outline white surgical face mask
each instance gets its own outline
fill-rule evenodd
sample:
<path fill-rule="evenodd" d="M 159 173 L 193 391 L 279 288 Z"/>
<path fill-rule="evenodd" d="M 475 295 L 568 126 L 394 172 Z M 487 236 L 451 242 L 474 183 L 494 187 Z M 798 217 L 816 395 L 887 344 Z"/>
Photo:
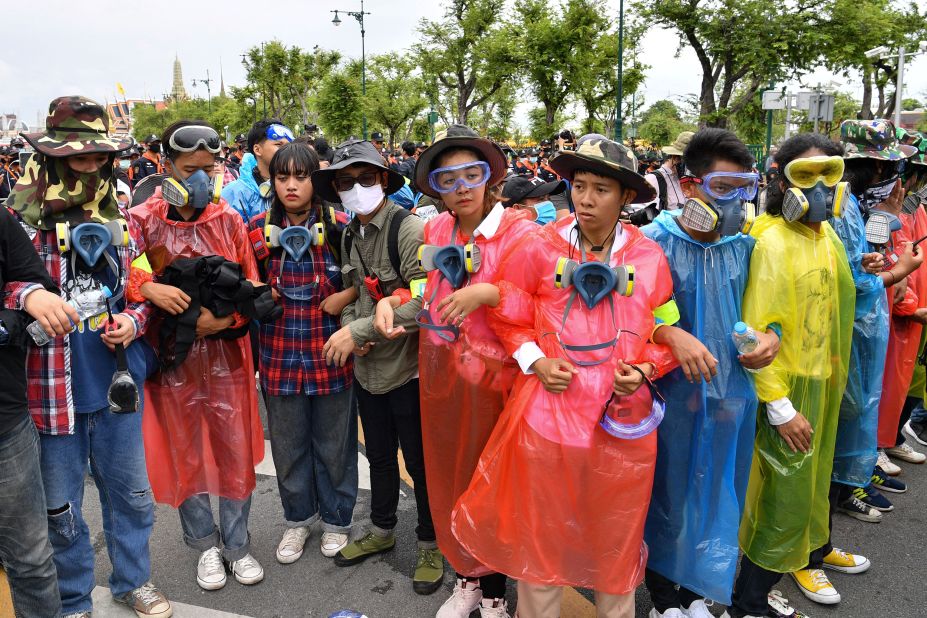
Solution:
<path fill-rule="evenodd" d="M 345 208 L 359 215 L 367 215 L 375 211 L 383 200 L 384 196 L 383 188 L 380 184 L 376 184 L 371 187 L 364 187 L 357 182 L 351 190 L 338 193 Z"/>

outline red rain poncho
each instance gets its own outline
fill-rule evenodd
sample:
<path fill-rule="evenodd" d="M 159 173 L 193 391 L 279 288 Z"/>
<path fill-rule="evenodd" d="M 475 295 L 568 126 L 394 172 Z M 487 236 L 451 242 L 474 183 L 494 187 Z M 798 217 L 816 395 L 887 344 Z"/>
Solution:
<path fill-rule="evenodd" d="M 666 347 L 647 343 L 655 323 L 653 311 L 672 297 L 672 282 L 666 259 L 659 247 L 633 227 L 621 225 L 625 241 L 612 263 L 636 266 L 635 288 L 632 297 L 614 297 L 614 322 L 606 299 L 590 310 L 581 302 L 575 302 L 560 336 L 562 341 L 579 346 L 606 341 L 613 336 L 615 324 L 624 330 L 604 364 L 578 367 L 566 392 L 549 394 L 535 375 L 518 375 L 511 395 L 483 453 L 469 488 L 461 497 L 452 516 L 453 534 L 486 567 L 535 584 L 580 586 L 611 594 L 629 593 L 642 581 L 648 557 L 642 534 L 650 498 L 656 452 L 656 433 L 632 441 L 611 436 L 599 426 L 605 403 L 612 393 L 615 369 L 619 358 L 629 363 L 654 362 L 661 375 L 677 365 Z M 554 288 L 557 258 L 578 254 L 559 233 L 575 223 L 571 217 L 545 226 L 509 253 L 500 273 L 501 303 L 490 312 L 490 323 L 510 355 L 525 342 L 537 341 L 547 358 L 565 357 L 557 337 L 571 290 Z M 644 385 L 629 397 L 615 397 L 609 414 L 627 424 L 638 423 L 651 412 L 652 397 Z M 602 350 L 592 353 L 571 352 L 574 357 L 601 358 Z"/>
<path fill-rule="evenodd" d="M 912 380 L 921 337 L 922 325 L 910 318 L 917 309 L 927 305 L 927 268 L 922 266 L 907 277 L 907 289 L 904 299 L 892 305 L 894 290 L 890 287 L 887 291 L 892 314 L 881 401 L 879 407 L 878 448 L 889 448 L 896 445 L 898 428 L 904 403 Z M 903 225 L 902 230 L 894 233 L 893 238 L 896 252 L 903 252 L 905 242 L 912 242 L 927 235 L 927 213 L 920 207 L 914 215 L 902 214 L 898 215 Z"/>
<path fill-rule="evenodd" d="M 451 512 L 458 498 L 469 484 L 481 453 L 496 423 L 519 369 L 517 365 L 505 352 L 501 343 L 488 325 L 485 307 L 479 307 L 461 324 L 459 340 L 451 344 L 429 329 L 419 329 L 419 355 L 422 433 L 430 507 L 439 546 L 450 564 L 458 572 L 470 578 L 490 573 L 461 546 L 451 532 Z M 480 250 L 481 262 L 479 270 L 471 275 L 470 285 L 493 281 L 503 258 L 513 246 L 538 227 L 524 210 L 505 209 L 498 230 L 488 239 L 481 235 L 474 239 Z M 456 239 L 451 239 L 455 219 L 447 212 L 428 222 L 425 228 L 425 244 L 438 245 L 469 242 L 458 233 Z M 439 289 L 431 306 L 435 320 L 439 317 L 436 306 L 454 290 L 438 270 L 429 274 L 424 299 L 430 299 L 436 285 Z"/>
<path fill-rule="evenodd" d="M 249 340 L 246 336 L 235 340 L 197 338 L 191 346 L 187 357 L 179 367 L 155 373 L 145 384 L 145 403 L 143 430 L 148 472 L 156 501 L 177 507 L 192 494 L 205 493 L 240 500 L 249 496 L 255 485 L 254 467 L 264 456 L 263 433 L 257 407 L 255 375 Z M 168 206 L 158 189 L 150 199 L 129 211 L 143 232 L 140 244 L 148 259 L 156 279 L 177 258 L 219 255 L 241 265 L 244 277 L 258 282 L 259 276 L 244 224 L 240 216 L 223 201 L 218 205 L 210 204 L 197 220 L 188 222 L 167 220 Z M 160 321 L 155 320 L 147 332 L 156 343 Z M 235 327 L 246 323 L 240 317 Z"/>

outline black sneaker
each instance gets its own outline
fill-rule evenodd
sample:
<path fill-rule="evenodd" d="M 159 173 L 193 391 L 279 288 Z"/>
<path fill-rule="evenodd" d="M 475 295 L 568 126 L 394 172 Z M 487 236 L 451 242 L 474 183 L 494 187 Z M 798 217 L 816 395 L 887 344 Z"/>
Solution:
<path fill-rule="evenodd" d="M 889 476 L 877 465 L 870 480 L 872 486 L 883 491 L 894 493 L 905 493 L 907 488 L 905 483 Z"/>
<path fill-rule="evenodd" d="M 904 428 L 907 434 L 920 444 L 927 447 L 927 423 L 914 421 L 915 420 L 910 420 L 905 424 Z"/>
<path fill-rule="evenodd" d="M 863 502 L 859 496 L 864 497 L 868 499 L 868 496 L 863 488 L 855 488 L 848 498 L 838 504 L 837 510 L 861 521 L 872 523 L 879 523 L 882 519 L 882 513 L 876 509 Z"/>
<path fill-rule="evenodd" d="M 874 488 L 874 487 L 871 483 L 861 490 L 865 493 L 865 498 L 859 496 L 854 489 L 854 495 L 857 495 L 863 503 L 884 513 L 892 511 L 894 507 L 888 499 Z"/>

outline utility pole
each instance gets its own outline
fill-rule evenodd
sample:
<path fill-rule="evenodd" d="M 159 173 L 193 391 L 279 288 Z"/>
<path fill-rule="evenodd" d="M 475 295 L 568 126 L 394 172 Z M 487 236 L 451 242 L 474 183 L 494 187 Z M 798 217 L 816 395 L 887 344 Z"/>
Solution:
<path fill-rule="evenodd" d="M 623 46 L 624 24 L 624 0 L 620 0 L 619 5 L 618 56 L 617 83 L 616 109 L 615 130 L 615 141 L 621 144 L 623 137 L 623 125 L 622 110 L 623 88 Z"/>
<path fill-rule="evenodd" d="M 361 9 L 359 12 L 332 10 L 335 15 L 332 22 L 337 28 L 342 22 L 339 16 L 339 12 L 344 12 L 346 15 L 354 17 L 358 22 L 361 30 L 362 48 L 362 96 L 366 99 L 366 73 L 365 50 L 365 23 L 364 16 L 371 14 L 364 11 L 364 0 L 361 0 Z M 367 141 L 368 135 L 366 110 L 363 110 L 362 123 L 363 139 Z"/>

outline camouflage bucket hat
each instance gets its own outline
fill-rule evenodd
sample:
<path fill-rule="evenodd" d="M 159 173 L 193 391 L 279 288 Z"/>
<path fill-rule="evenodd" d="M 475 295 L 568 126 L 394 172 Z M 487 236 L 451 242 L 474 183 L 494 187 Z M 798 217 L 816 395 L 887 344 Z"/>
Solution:
<path fill-rule="evenodd" d="M 109 117 L 104 107 L 89 99 L 77 96 L 66 96 L 57 98 L 51 102 L 46 122 L 46 131 L 41 133 L 23 133 L 22 135 L 36 150 L 50 157 L 61 157 L 97 153 L 118 153 L 135 145 L 132 138 L 117 138 L 109 136 Z"/>
<path fill-rule="evenodd" d="M 571 182 L 577 170 L 586 170 L 619 181 L 623 187 L 634 190 L 637 194 L 630 202 L 641 203 L 652 201 L 655 197 L 655 191 L 637 171 L 638 162 L 632 151 L 625 146 L 599 135 L 581 137 L 578 141 L 576 151 L 562 151 L 551 160 L 550 165 L 557 174 Z"/>
<path fill-rule="evenodd" d="M 894 124 L 890 121 L 885 119 L 875 119 L 871 120 L 847 120 L 842 123 L 840 129 L 840 140 L 843 144 L 845 150 L 844 159 L 867 158 L 885 160 L 897 160 L 909 158 L 917 153 L 917 148 L 906 144 L 899 144 Z"/>

